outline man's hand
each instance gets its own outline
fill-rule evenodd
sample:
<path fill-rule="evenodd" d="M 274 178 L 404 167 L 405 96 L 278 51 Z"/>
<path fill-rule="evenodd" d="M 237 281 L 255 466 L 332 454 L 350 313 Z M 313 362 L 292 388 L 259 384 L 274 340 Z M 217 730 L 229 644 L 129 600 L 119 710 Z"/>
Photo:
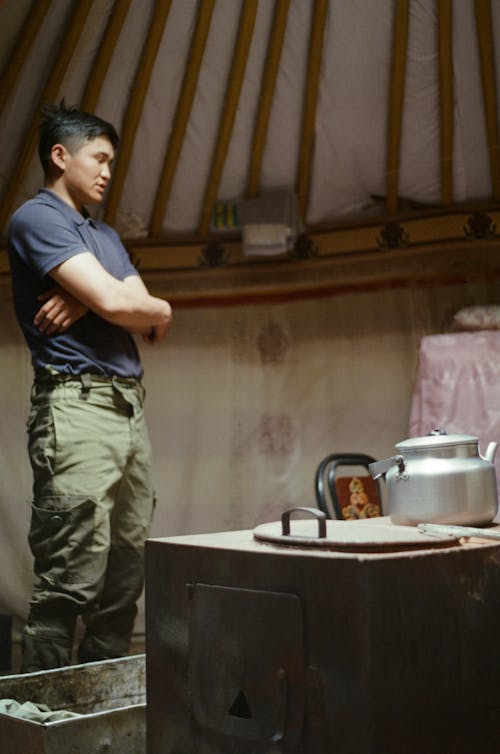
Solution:
<path fill-rule="evenodd" d="M 163 325 L 156 325 L 151 327 L 149 332 L 142 335 L 144 342 L 154 345 L 162 341 L 166 336 L 168 332 L 171 320 L 169 322 Z"/>
<path fill-rule="evenodd" d="M 70 326 L 87 313 L 88 308 L 61 287 L 57 286 L 42 294 L 37 299 L 44 302 L 34 318 L 34 323 L 40 331 L 50 335 L 67 331 Z"/>

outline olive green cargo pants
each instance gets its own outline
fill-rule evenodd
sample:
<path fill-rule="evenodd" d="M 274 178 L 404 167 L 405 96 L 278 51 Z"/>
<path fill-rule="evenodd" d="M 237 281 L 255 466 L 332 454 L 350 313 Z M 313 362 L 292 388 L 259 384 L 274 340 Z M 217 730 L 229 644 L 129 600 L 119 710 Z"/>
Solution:
<path fill-rule="evenodd" d="M 78 651 L 78 661 L 85 662 L 116 658 L 127 654 L 144 578 L 144 545 L 152 519 L 154 495 L 151 468 L 151 449 L 143 412 L 143 389 L 138 381 L 118 378 L 107 379 L 84 375 L 80 378 L 48 380 L 34 384 L 28 427 L 28 446 L 34 481 L 34 496 L 29 541 L 34 560 L 35 579 L 28 620 L 23 633 L 23 673 L 71 664 L 77 615 L 82 615 L 85 632 Z"/>

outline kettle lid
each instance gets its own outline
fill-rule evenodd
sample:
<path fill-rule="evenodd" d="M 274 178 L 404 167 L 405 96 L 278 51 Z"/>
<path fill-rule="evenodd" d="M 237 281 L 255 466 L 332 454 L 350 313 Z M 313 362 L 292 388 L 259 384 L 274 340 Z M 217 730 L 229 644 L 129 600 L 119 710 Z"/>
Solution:
<path fill-rule="evenodd" d="M 415 437 L 400 442 L 395 445 L 396 451 L 427 450 L 438 448 L 454 447 L 462 445 L 474 444 L 478 445 L 480 439 L 476 436 L 461 434 L 449 434 L 438 432 L 434 432 L 430 434 L 422 437 Z"/>

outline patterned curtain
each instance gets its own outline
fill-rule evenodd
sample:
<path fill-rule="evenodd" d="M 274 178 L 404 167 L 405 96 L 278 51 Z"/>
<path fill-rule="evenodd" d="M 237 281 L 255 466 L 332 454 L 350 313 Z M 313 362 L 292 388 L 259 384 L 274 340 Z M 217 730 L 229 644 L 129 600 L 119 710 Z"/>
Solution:
<path fill-rule="evenodd" d="M 282 511 L 293 506 L 315 506 L 313 479 L 316 466 L 326 454 L 336 451 L 361 451 L 382 459 L 392 454 L 395 443 L 409 436 L 409 418 L 421 338 L 429 334 L 449 331 L 454 312 L 467 304 L 499 302 L 499 283 L 416 289 L 408 288 L 341 295 L 283 303 L 176 310 L 170 337 L 158 347 L 140 346 L 145 367 L 146 405 L 155 458 L 157 505 L 152 535 L 159 538 L 181 534 L 254 528 L 255 524 L 278 519 Z M 12 314 L 10 301 L 2 300 L 1 383 L 0 502 L 3 522 L 0 528 L 0 608 L 24 616 L 31 580 L 31 563 L 26 540 L 29 517 L 31 479 L 25 448 L 25 424 L 31 379 L 29 359 Z M 144 630 L 142 606 L 136 630 Z"/>

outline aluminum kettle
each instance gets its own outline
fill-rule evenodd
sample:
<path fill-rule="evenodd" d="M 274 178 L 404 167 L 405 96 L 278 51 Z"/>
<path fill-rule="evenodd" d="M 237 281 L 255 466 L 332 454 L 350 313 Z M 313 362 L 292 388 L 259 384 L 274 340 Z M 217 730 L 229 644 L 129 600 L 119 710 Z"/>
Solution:
<path fill-rule="evenodd" d="M 498 510 L 497 483 L 493 462 L 497 446 L 497 442 L 491 442 L 488 446 L 484 457 L 479 454 L 479 438 L 468 435 L 447 435 L 442 429 L 432 431 L 428 436 L 409 439 L 395 445 L 396 456 L 368 465 L 370 474 L 375 480 L 385 474 L 388 512 L 393 523 L 415 525 L 422 523 L 436 523 L 469 526 L 483 526 L 492 522 Z"/>

